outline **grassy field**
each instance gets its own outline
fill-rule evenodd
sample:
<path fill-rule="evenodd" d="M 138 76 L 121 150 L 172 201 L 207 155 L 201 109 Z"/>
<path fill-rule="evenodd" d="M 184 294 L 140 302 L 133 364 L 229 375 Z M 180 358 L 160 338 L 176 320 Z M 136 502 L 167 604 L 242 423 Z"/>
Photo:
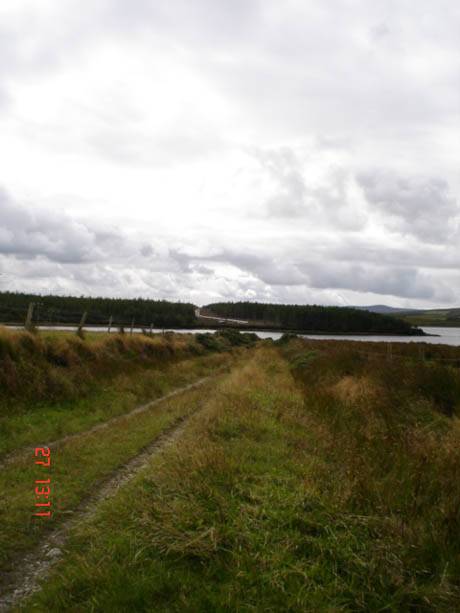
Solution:
<path fill-rule="evenodd" d="M 212 352 L 191 336 L 149 337 L 104 336 L 82 339 L 67 334 L 35 335 L 4 330 L 0 332 L 0 460 L 2 464 L 0 487 L 7 492 L 8 506 L 0 510 L 2 529 L 0 533 L 0 571 L 9 571 L 14 567 L 17 556 L 39 543 L 45 533 L 56 526 L 93 491 L 95 487 L 166 429 L 197 408 L 206 389 L 219 374 L 241 358 L 239 349 L 222 339 L 215 340 Z M 34 447 L 52 445 L 53 516 L 51 522 L 34 519 L 34 480 L 40 478 L 34 456 Z M 131 412 L 138 406 L 200 381 L 206 377 L 210 379 L 199 392 L 192 389 L 185 394 L 176 396 L 141 412 Z"/>
<path fill-rule="evenodd" d="M 187 418 L 180 436 L 169 446 L 152 455 L 146 466 L 71 530 L 61 559 L 38 592 L 19 606 L 23 611 L 460 611 L 460 403 L 459 348 L 437 346 L 395 345 L 391 359 L 383 344 L 287 339 L 207 356 L 225 363 L 227 370 L 198 388 L 159 404 L 154 411 L 124 417 L 96 436 L 89 431 L 61 446 L 54 467 L 56 522 L 60 522 L 100 482 L 177 420 Z M 31 522 L 29 485 L 34 473 L 25 459 L 7 468 L 2 486 L 14 495 L 3 518 L 2 550 L 3 568 L 16 564 L 12 551 L 29 551 L 49 529 Z"/>
<path fill-rule="evenodd" d="M 454 309 L 434 309 L 405 314 L 398 314 L 398 316 L 413 325 L 418 326 L 424 326 L 428 327 L 432 326 L 451 327 L 460 327 L 460 308 Z"/>
<path fill-rule="evenodd" d="M 83 340 L 72 334 L 64 332 L 51 332 L 35 335 L 24 332 L 14 332 L 0 328 L 0 459 L 11 451 L 30 444 L 44 443 L 88 428 L 130 410 L 139 404 L 162 396 L 174 389 L 190 383 L 215 371 L 229 362 L 232 345 L 225 337 L 211 341 L 205 334 L 199 343 L 193 335 L 176 335 L 147 337 L 142 335 L 90 334 Z"/>

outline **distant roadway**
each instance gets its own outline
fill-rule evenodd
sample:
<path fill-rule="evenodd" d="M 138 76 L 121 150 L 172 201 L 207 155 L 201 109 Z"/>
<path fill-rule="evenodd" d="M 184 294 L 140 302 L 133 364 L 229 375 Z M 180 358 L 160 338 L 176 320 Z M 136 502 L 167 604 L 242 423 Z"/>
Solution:
<path fill-rule="evenodd" d="M 248 324 L 250 322 L 248 321 L 234 319 L 218 317 L 202 315 L 200 313 L 200 309 L 196 307 L 195 312 L 195 316 L 198 318 L 202 318 L 214 320 L 218 321 L 218 323 L 224 323 L 228 322 L 244 324 Z"/>

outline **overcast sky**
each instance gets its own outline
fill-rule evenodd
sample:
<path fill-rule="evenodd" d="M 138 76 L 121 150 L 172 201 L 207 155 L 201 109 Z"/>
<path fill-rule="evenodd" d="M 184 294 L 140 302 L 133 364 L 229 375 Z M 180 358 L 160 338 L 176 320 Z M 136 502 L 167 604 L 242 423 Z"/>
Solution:
<path fill-rule="evenodd" d="M 218 300 L 252 300 L 343 305 L 384 303 L 396 306 L 460 306 L 460 4 L 452 0 L 11 0 L 0 1 L 0 288 L 30 291 L 178 299 L 203 304 Z"/>

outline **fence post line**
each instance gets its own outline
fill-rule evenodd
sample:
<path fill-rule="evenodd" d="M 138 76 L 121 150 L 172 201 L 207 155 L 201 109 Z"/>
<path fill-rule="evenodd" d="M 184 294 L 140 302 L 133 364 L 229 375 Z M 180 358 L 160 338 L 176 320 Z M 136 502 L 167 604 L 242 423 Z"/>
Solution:
<path fill-rule="evenodd" d="M 131 323 L 130 334 L 131 335 L 133 334 L 133 330 L 134 326 L 135 318 L 133 318 Z"/>
<path fill-rule="evenodd" d="M 392 344 L 393 343 L 389 342 L 387 344 L 387 360 L 390 361 L 392 360 Z"/>
<path fill-rule="evenodd" d="M 83 331 L 83 328 L 85 324 L 88 312 L 86 311 L 83 312 L 78 328 L 77 332 L 80 333 Z"/>
<path fill-rule="evenodd" d="M 108 333 L 110 334 L 113 321 L 113 316 L 111 315 L 109 319 L 108 329 Z"/>
<path fill-rule="evenodd" d="M 32 327 L 33 312 L 34 308 L 34 302 L 30 303 L 28 309 L 25 322 L 25 329 L 29 331 Z"/>

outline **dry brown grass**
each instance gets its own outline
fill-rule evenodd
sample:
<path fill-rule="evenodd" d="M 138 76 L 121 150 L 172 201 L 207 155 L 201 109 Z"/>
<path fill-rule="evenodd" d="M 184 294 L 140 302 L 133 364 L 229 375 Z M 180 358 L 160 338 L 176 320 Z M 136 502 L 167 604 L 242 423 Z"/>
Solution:
<path fill-rule="evenodd" d="M 309 346 L 299 361 L 294 350 L 284 347 L 293 369 L 269 348 L 259 349 L 253 360 L 234 371 L 206 401 L 204 410 L 191 419 L 182 439 L 153 462 L 148 473 L 108 507 L 91 530 L 78 536 L 71 558 L 50 583 L 40 601 L 43 606 L 72 604 L 78 609 L 118 610 L 121 601 L 127 610 L 252 611 L 460 611 L 460 479 L 460 426 L 456 417 L 447 417 L 444 402 L 455 400 L 455 373 L 426 369 L 420 373 L 386 364 L 361 360 L 344 345 L 327 355 L 327 350 L 313 355 Z M 450 386 L 448 397 L 437 393 Z"/>
<path fill-rule="evenodd" d="M 395 580 L 404 586 L 412 573 L 414 585 L 419 581 L 427 610 L 433 610 L 431 603 L 459 597 L 460 549 L 460 419 L 460 374 L 448 364 L 410 361 L 387 362 L 353 356 L 354 345 L 343 343 L 341 347 L 323 350 L 320 356 L 302 369 L 294 369 L 295 376 L 304 389 L 305 399 L 304 427 L 312 432 L 314 440 L 314 453 L 325 462 L 318 464 L 317 476 L 321 492 L 342 511 L 371 525 L 394 562 Z"/>
<path fill-rule="evenodd" d="M 163 365 L 188 357 L 205 354 L 204 348 L 198 344 L 192 335 L 154 336 L 135 335 L 131 336 L 116 334 L 89 341 L 68 334 L 48 336 L 43 336 L 23 331 L 15 331 L 0 327 L 0 409 L 7 407 L 10 413 L 15 404 L 45 401 L 52 402 L 76 397 L 89 389 L 94 382 L 140 366 Z"/>
<path fill-rule="evenodd" d="M 364 402 L 375 403 L 381 391 L 376 383 L 367 377 L 356 377 L 348 375 L 348 376 L 343 377 L 335 384 L 331 388 L 331 392 L 341 401 L 347 404 L 361 403 Z"/>
<path fill-rule="evenodd" d="M 232 492 L 237 494 L 245 477 L 242 457 L 225 451 L 226 440 L 244 444 L 245 440 L 260 440 L 267 434 L 268 420 L 274 417 L 279 421 L 289 421 L 288 414 L 292 411 L 301 410 L 302 398 L 293 381 L 286 363 L 281 362 L 274 349 L 258 349 L 255 356 L 243 366 L 232 371 L 207 399 L 204 410 L 192 417 L 179 445 L 169 451 L 157 466 L 152 481 L 163 495 L 156 498 L 154 504 L 146 511 L 141 521 L 143 528 L 147 527 L 155 548 L 164 553 L 206 560 L 229 546 L 228 535 L 224 526 L 215 524 L 216 515 L 224 517 L 232 504 Z"/>

